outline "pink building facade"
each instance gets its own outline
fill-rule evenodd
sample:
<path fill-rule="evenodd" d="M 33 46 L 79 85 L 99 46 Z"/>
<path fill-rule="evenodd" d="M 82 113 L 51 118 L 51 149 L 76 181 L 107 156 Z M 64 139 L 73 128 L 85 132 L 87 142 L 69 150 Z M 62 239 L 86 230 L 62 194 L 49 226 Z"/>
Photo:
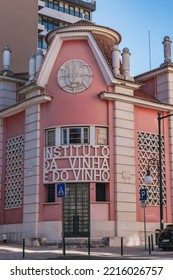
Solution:
<path fill-rule="evenodd" d="M 89 236 L 93 239 L 109 238 L 110 247 L 119 243 L 120 237 L 124 237 L 126 244 L 142 244 L 144 240 L 144 216 L 139 197 L 140 188 L 147 187 L 146 225 L 148 234 L 153 233 L 159 226 L 159 188 L 157 164 L 158 160 L 158 136 L 157 115 L 159 111 L 162 116 L 173 113 L 173 67 L 171 62 L 170 51 L 171 43 L 168 36 L 164 38 L 165 62 L 158 68 L 133 78 L 130 74 L 130 54 L 128 48 L 123 49 L 121 59 L 119 45 L 121 37 L 118 32 L 107 27 L 99 26 L 85 20 L 81 20 L 75 24 L 52 31 L 47 36 L 49 47 L 44 59 L 39 51 L 30 57 L 29 82 L 21 77 L 11 73 L 6 65 L 0 75 L 0 98 L 1 102 L 0 121 L 0 179 L 1 183 L 0 194 L 0 232 L 7 235 L 8 240 L 21 241 L 24 237 L 30 242 L 34 241 L 39 242 L 43 240 L 52 241 L 59 241 L 63 236 L 76 238 Z M 173 143 L 171 138 L 173 131 L 173 120 L 170 118 L 163 121 L 162 130 L 163 204 L 164 224 L 172 223 L 173 213 L 173 192 L 172 188 L 173 172 Z M 144 180 L 149 162 L 152 175 L 154 180 L 152 185 L 146 186 Z M 64 198 L 58 196 L 66 194 Z"/>

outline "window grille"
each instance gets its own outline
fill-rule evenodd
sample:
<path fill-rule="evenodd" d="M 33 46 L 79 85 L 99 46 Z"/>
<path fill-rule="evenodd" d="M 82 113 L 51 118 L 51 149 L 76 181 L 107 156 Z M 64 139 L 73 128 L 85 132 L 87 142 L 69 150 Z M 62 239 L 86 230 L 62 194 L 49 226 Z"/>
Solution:
<path fill-rule="evenodd" d="M 18 208 L 22 207 L 23 187 L 23 179 L 24 165 L 23 161 L 24 151 L 24 137 L 22 136 L 18 136 L 14 138 L 12 138 L 7 140 L 6 145 L 6 167 L 5 171 L 6 175 L 5 180 L 5 208 Z"/>
<path fill-rule="evenodd" d="M 148 195 L 147 204 L 149 206 L 156 206 L 160 205 L 160 201 L 159 180 L 159 170 L 158 166 L 159 160 L 158 134 L 157 134 L 146 132 L 139 131 L 138 134 L 138 164 L 139 186 L 139 191 L 144 185 L 147 189 L 147 197 Z M 161 140 L 162 144 L 162 173 L 163 201 L 163 205 L 166 206 L 166 184 L 165 163 L 165 156 L 164 143 L 164 139 L 163 135 Z M 146 175 L 148 165 L 149 161 L 152 158 L 156 160 L 150 161 L 150 169 L 151 175 L 153 179 L 153 184 L 151 185 L 146 185 L 144 182 L 144 178 Z"/>

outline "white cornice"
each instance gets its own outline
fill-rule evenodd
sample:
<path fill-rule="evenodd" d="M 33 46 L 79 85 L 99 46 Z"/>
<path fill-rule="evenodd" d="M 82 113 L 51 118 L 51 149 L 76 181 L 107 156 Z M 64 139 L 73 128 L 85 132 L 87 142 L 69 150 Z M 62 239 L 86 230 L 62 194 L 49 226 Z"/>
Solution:
<path fill-rule="evenodd" d="M 23 83 L 23 85 L 26 81 L 26 79 L 18 78 L 14 76 L 6 76 L 0 75 L 0 82 L 2 80 L 3 81 L 7 81 L 17 83 Z"/>
<path fill-rule="evenodd" d="M 62 45 L 63 41 L 70 40 L 87 40 L 96 59 L 102 73 L 104 77 L 105 81 L 108 85 L 113 83 L 116 81 L 115 80 L 111 71 L 105 59 L 96 42 L 90 32 L 68 32 L 66 33 L 62 33 L 56 34 L 56 35 L 48 52 L 40 72 L 38 77 L 37 82 L 39 86 L 44 87 L 47 85 L 48 81 L 50 75 L 57 56 L 59 52 Z"/>
<path fill-rule="evenodd" d="M 91 32 L 94 34 L 99 34 L 104 36 L 107 37 L 111 38 L 114 42 L 114 44 L 119 44 L 121 41 L 121 36 L 118 32 L 114 30 L 103 26 L 95 25 L 76 25 L 78 24 L 70 26 L 69 26 L 56 29 L 49 32 L 46 39 L 48 42 L 57 34 L 68 32 L 69 33 L 86 31 L 87 32 Z"/>
<path fill-rule="evenodd" d="M 142 82 L 148 79 L 150 79 L 154 77 L 162 75 L 166 73 L 173 73 L 173 66 L 167 65 L 160 67 L 142 74 L 138 75 L 139 76 L 134 77 L 135 81 L 140 82 Z"/>
<path fill-rule="evenodd" d="M 104 100 L 119 101 L 127 103 L 132 104 L 143 107 L 157 110 L 168 111 L 173 111 L 173 105 L 163 104 L 164 103 L 159 103 L 152 101 L 127 95 L 124 94 L 114 93 L 103 92 L 99 94 L 100 98 Z"/>
<path fill-rule="evenodd" d="M 38 76 L 37 82 L 39 86 L 44 87 L 47 85 L 49 78 L 55 62 L 55 60 L 58 55 L 63 42 L 63 41 L 78 40 L 87 40 L 90 47 L 98 64 L 107 85 L 119 85 L 123 87 L 131 88 L 133 90 L 137 89 L 141 86 L 140 84 L 133 81 L 116 78 L 114 78 L 113 74 L 105 58 L 102 53 L 93 36 L 91 32 L 75 30 L 74 32 L 60 32 L 56 34 L 54 39 L 43 64 L 40 72 Z"/>
<path fill-rule="evenodd" d="M 60 50 L 62 44 L 62 40 L 58 37 L 60 36 L 56 36 L 51 46 L 46 55 L 46 57 L 44 61 L 40 72 L 37 79 L 37 84 L 42 87 L 44 88 L 47 84 L 56 58 Z"/>
<path fill-rule="evenodd" d="M 41 95 L 28 99 L 27 99 L 22 102 L 16 104 L 10 107 L 0 111 L 0 117 L 3 118 L 8 117 L 23 111 L 27 108 L 32 106 L 35 105 L 47 102 L 50 102 L 52 99 L 52 97 L 47 95 Z"/>

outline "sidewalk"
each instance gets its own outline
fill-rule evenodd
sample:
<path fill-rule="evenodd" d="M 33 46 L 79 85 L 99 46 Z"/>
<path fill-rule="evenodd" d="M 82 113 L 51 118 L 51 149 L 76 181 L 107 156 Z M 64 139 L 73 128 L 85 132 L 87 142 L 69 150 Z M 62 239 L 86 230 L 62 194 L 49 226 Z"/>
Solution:
<path fill-rule="evenodd" d="M 0 243 L 0 260 L 20 260 L 24 259 L 29 260 L 27 259 L 34 260 L 57 259 L 61 260 L 66 259 L 72 259 L 70 260 L 76 259 L 80 260 L 89 259 L 117 259 L 121 260 L 126 259 L 169 259 L 169 260 L 173 259 L 173 251 L 163 251 L 155 247 L 153 251 L 152 250 L 150 255 L 148 249 L 146 250 L 142 247 L 134 246 L 136 247 L 124 247 L 122 253 L 121 248 L 117 247 L 105 247 L 91 248 L 90 255 L 88 257 L 88 248 L 66 248 L 65 256 L 63 255 L 63 251 L 61 248 L 57 248 L 57 246 L 28 247 L 26 247 L 23 255 L 23 251 L 22 244 L 6 244 Z"/>

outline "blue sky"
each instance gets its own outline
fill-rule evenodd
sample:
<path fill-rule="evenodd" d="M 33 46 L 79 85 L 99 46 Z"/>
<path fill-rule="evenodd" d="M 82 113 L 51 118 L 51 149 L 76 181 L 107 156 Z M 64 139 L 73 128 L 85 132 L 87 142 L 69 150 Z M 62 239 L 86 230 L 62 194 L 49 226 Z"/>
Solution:
<path fill-rule="evenodd" d="M 169 36 L 172 42 L 173 40 L 173 0 L 96 0 L 96 10 L 93 14 L 93 21 L 97 24 L 103 25 L 114 29 L 120 33 L 122 37 L 122 40 L 120 44 L 120 51 L 125 47 L 129 48 L 131 55 L 131 75 L 134 76 L 150 70 L 149 47 L 149 38 L 150 36 L 151 62 L 151 69 L 159 67 L 164 60 L 163 51 L 163 46 L 162 44 L 164 36 Z M 172 48 L 172 62 L 173 60 L 173 46 Z"/>

